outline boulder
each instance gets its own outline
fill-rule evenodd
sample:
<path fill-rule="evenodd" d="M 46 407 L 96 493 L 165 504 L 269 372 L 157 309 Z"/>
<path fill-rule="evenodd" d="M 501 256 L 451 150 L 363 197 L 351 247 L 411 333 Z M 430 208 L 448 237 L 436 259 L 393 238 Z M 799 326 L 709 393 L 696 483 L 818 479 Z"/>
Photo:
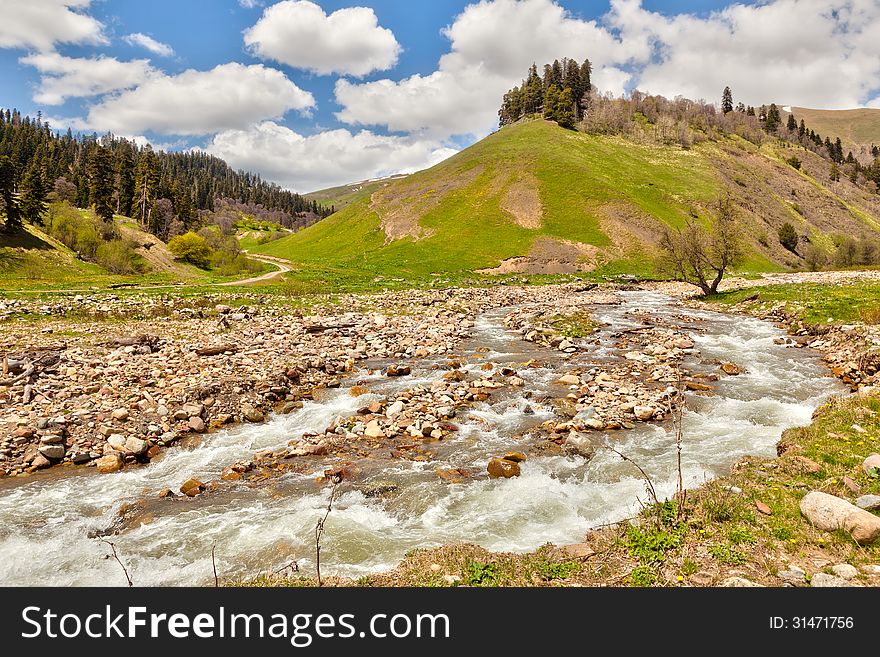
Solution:
<path fill-rule="evenodd" d="M 122 469 L 124 462 L 122 455 L 117 452 L 112 452 L 96 460 L 96 468 L 99 473 L 113 473 Z"/>
<path fill-rule="evenodd" d="M 880 496 L 871 494 L 867 495 L 863 495 L 856 499 L 855 504 L 860 508 L 868 511 L 872 511 L 880 509 Z"/>
<path fill-rule="evenodd" d="M 811 579 L 810 586 L 815 588 L 838 587 L 848 587 L 853 586 L 844 579 L 835 575 L 831 575 L 824 573 L 816 573 Z"/>
<path fill-rule="evenodd" d="M 390 377 L 397 377 L 409 375 L 411 372 L 411 367 L 404 365 L 390 365 L 386 371 L 386 375 Z"/>
<path fill-rule="evenodd" d="M 447 469 L 437 468 L 436 473 L 441 480 L 450 484 L 457 484 L 464 483 L 470 476 L 470 472 L 464 469 L 459 468 L 451 469 Z"/>
<path fill-rule="evenodd" d="M 839 497 L 818 491 L 812 491 L 803 498 L 800 503 L 801 512 L 811 524 L 821 530 L 831 532 L 839 530 L 847 531 L 860 545 L 867 545 L 873 543 L 880 535 L 880 518 L 863 509 L 858 507 Z"/>
<path fill-rule="evenodd" d="M 202 433 L 206 431 L 206 426 L 204 421 L 201 417 L 193 416 L 194 417 L 189 417 L 187 425 L 191 431 L 198 433 Z"/>
<path fill-rule="evenodd" d="M 183 483 L 180 488 L 181 493 L 182 493 L 189 497 L 193 497 L 204 491 L 205 485 L 200 481 L 194 478 L 192 478 Z"/>
<path fill-rule="evenodd" d="M 845 580 L 849 580 L 852 579 L 858 575 L 858 569 L 850 564 L 843 563 L 841 564 L 837 564 L 831 567 L 832 572 L 837 576 Z"/>
<path fill-rule="evenodd" d="M 147 441 L 131 436 L 124 443 L 125 451 L 135 455 L 140 455 L 145 453 L 149 448 L 149 444 Z"/>
<path fill-rule="evenodd" d="M 730 362 L 724 362 L 720 364 L 720 368 L 725 374 L 729 375 L 734 376 L 738 375 L 742 373 L 741 369 L 735 364 Z"/>
<path fill-rule="evenodd" d="M 633 409 L 633 412 L 637 419 L 644 421 L 647 421 L 653 418 L 655 414 L 655 409 L 651 407 L 647 406 L 636 405 Z"/>
<path fill-rule="evenodd" d="M 508 452 L 502 457 L 504 461 L 505 460 L 517 463 L 524 462 L 527 460 L 526 456 L 519 452 Z"/>
<path fill-rule="evenodd" d="M 365 436 L 370 437 L 376 438 L 381 437 L 385 437 L 385 433 L 379 425 L 379 423 L 375 420 L 371 420 L 366 426 L 364 433 Z"/>
<path fill-rule="evenodd" d="M 557 382 L 561 384 L 568 385 L 580 385 L 580 378 L 577 376 L 572 374 L 568 374 L 559 378 Z"/>
<path fill-rule="evenodd" d="M 404 407 L 404 402 L 397 400 L 386 409 L 386 416 L 391 417 L 398 414 L 402 412 Z"/>
<path fill-rule="evenodd" d="M 863 468 L 867 475 L 871 475 L 875 471 L 880 472 L 880 454 L 872 454 L 865 459 L 863 463 Z"/>
<path fill-rule="evenodd" d="M 590 460 L 595 454 L 595 447 L 587 434 L 576 432 L 571 432 L 566 439 L 564 446 L 565 452 L 572 455 L 576 455 Z"/>
<path fill-rule="evenodd" d="M 250 405 L 246 404 L 241 406 L 242 415 L 247 422 L 258 423 L 265 420 L 265 415 L 258 409 Z"/>
<path fill-rule="evenodd" d="M 59 460 L 64 458 L 66 450 L 63 444 L 46 444 L 38 446 L 39 452 L 46 458 L 52 460 Z"/>
<path fill-rule="evenodd" d="M 487 470 L 491 478 L 508 478 L 515 477 L 520 475 L 520 467 L 518 463 L 500 458 L 494 457 L 489 462 L 487 466 Z"/>

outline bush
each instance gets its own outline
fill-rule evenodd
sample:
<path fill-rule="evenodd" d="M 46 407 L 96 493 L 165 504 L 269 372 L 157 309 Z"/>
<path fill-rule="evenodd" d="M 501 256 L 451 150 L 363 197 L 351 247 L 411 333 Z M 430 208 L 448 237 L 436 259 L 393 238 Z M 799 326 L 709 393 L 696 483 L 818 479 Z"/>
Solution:
<path fill-rule="evenodd" d="M 204 237 L 192 232 L 189 232 L 183 235 L 177 236 L 171 239 L 168 244 L 169 250 L 179 259 L 203 269 L 210 269 L 211 263 L 212 251 Z"/>
<path fill-rule="evenodd" d="M 787 222 L 778 229 L 778 236 L 780 244 L 789 251 L 793 253 L 796 253 L 799 237 L 793 225 Z"/>
<path fill-rule="evenodd" d="M 802 163 L 800 159 L 795 156 L 786 159 L 787 164 L 788 164 L 796 170 L 800 170 Z"/>
<path fill-rule="evenodd" d="M 142 273 L 144 268 L 141 260 L 130 243 L 122 240 L 116 240 L 105 242 L 98 246 L 96 253 L 96 259 L 99 265 L 111 272 L 117 274 L 133 274 Z"/>

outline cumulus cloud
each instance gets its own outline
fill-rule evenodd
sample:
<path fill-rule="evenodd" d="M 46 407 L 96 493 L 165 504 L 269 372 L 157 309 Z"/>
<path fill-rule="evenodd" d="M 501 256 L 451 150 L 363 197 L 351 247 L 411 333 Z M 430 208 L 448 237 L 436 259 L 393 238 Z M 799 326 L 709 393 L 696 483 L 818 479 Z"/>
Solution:
<path fill-rule="evenodd" d="M 91 5 L 91 0 L 0 0 L 0 48 L 25 48 L 41 51 L 51 51 L 56 43 L 81 44 L 106 44 L 109 40 L 104 36 L 102 24 L 94 18 L 83 13 Z"/>
<path fill-rule="evenodd" d="M 405 137 L 378 135 L 366 130 L 355 133 L 342 129 L 327 131 L 310 136 L 304 136 L 272 121 L 265 121 L 247 129 L 225 131 L 215 136 L 208 145 L 207 152 L 222 158 L 236 168 L 258 171 L 266 178 L 290 189 L 306 192 L 356 181 L 399 173 L 407 173 L 433 165 L 457 152 L 433 140 Z"/>
<path fill-rule="evenodd" d="M 638 73 L 638 88 L 668 96 L 682 95 L 693 98 L 716 99 L 725 85 L 730 85 L 738 99 L 751 104 L 774 102 L 821 108 L 858 107 L 880 92 L 880 5 L 874 0 L 777 0 L 755 5 L 735 4 L 704 17 L 685 14 L 669 17 L 644 9 L 639 0 L 615 0 L 608 22 L 627 40 L 650 41 L 656 56 Z"/>
<path fill-rule="evenodd" d="M 169 45 L 162 43 L 143 33 L 133 33 L 122 38 L 129 45 L 141 47 L 153 53 L 163 57 L 170 57 L 174 55 L 174 51 Z"/>
<path fill-rule="evenodd" d="M 291 110 L 305 111 L 316 105 L 312 94 L 299 88 L 278 70 L 259 65 L 246 66 L 238 63 L 227 63 L 206 71 L 188 70 L 173 76 L 162 74 L 151 77 L 138 87 L 106 98 L 90 108 L 85 123 L 97 130 L 107 130 L 123 134 L 137 134 L 149 131 L 161 134 L 188 136 L 207 135 L 226 130 L 242 129 L 258 121 L 280 117 Z"/>
<path fill-rule="evenodd" d="M 258 57 L 324 75 L 334 73 L 363 76 L 374 71 L 389 69 L 396 64 L 400 48 L 392 32 L 378 24 L 378 18 L 371 7 L 351 7 L 338 10 L 328 15 L 319 5 L 309 1 L 285 0 L 267 8 L 258 22 L 244 33 L 244 41 L 251 52 Z"/>
<path fill-rule="evenodd" d="M 69 58 L 55 52 L 30 55 L 20 58 L 20 62 L 34 67 L 42 74 L 40 83 L 33 97 L 35 102 L 50 105 L 59 105 L 64 103 L 67 98 L 95 96 L 123 89 L 131 88 L 158 74 L 150 65 L 149 60 L 120 61 L 114 58 L 103 56 L 95 58 Z"/>
<path fill-rule="evenodd" d="M 336 115 L 341 121 L 357 125 L 383 125 L 395 131 L 416 131 L 442 138 L 454 134 L 482 136 L 497 126 L 497 111 L 503 93 L 520 81 L 533 61 L 539 64 L 566 56 L 580 60 L 590 58 L 595 64 L 595 82 L 606 91 L 621 94 L 630 76 L 621 66 L 627 63 L 645 61 L 652 52 L 646 36 L 624 41 L 597 22 L 580 19 L 552 0 L 485 0 L 468 6 L 444 32 L 450 43 L 450 51 L 441 58 L 437 70 L 429 75 L 416 75 L 397 81 L 387 79 L 361 84 L 342 80 L 336 84 L 336 100 L 344 108 Z"/>

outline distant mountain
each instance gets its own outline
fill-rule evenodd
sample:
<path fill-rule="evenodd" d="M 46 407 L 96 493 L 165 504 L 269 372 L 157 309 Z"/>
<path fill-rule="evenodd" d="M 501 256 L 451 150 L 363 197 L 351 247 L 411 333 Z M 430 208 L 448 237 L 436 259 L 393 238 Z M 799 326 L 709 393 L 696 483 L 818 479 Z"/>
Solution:
<path fill-rule="evenodd" d="M 371 280 L 376 274 L 430 280 L 433 275 L 475 272 L 568 272 L 583 271 L 653 273 L 658 241 L 665 227 L 682 227 L 688 219 L 711 223 L 713 202 L 728 191 L 735 201 L 748 258 L 742 269 L 756 271 L 806 266 L 802 256 L 810 247 L 830 256 L 842 236 L 880 236 L 880 198 L 861 177 L 856 185 L 846 175 L 855 165 L 841 164 L 839 180 L 830 179 L 837 167 L 820 152 L 747 127 L 754 117 L 716 119 L 742 123 L 741 131 L 753 140 L 716 129 L 681 147 L 676 126 L 661 116 L 652 124 L 637 112 L 633 134 L 596 135 L 562 129 L 552 122 L 538 119 L 521 121 L 504 128 L 432 168 L 370 190 L 361 187 L 343 210 L 304 230 L 259 248 L 262 252 L 290 258 L 316 278 L 342 275 Z M 784 223 L 792 223 L 801 240 L 797 255 L 780 245 L 777 232 Z M 665 135 L 663 143 L 642 136 L 651 134 Z"/>

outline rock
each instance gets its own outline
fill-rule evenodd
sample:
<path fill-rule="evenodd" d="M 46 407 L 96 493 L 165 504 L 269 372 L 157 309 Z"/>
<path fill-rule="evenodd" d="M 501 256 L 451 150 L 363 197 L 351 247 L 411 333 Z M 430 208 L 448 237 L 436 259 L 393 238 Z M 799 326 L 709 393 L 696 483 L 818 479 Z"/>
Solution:
<path fill-rule="evenodd" d="M 249 422 L 256 423 L 263 422 L 265 419 L 265 415 L 258 409 L 250 405 L 246 404 L 241 407 L 243 418 Z"/>
<path fill-rule="evenodd" d="M 681 349 L 690 349 L 695 346 L 693 341 L 689 339 L 685 338 L 678 338 L 673 343 L 676 348 Z"/>
<path fill-rule="evenodd" d="M 709 385 L 691 381 L 687 381 L 685 385 L 687 390 L 696 391 L 711 391 L 713 388 Z"/>
<path fill-rule="evenodd" d="M 447 574 L 449 575 L 444 575 L 443 579 L 447 584 L 452 585 L 456 585 L 461 582 L 461 577 L 458 575 L 451 575 Z"/>
<path fill-rule="evenodd" d="M 527 460 L 526 456 L 519 452 L 508 452 L 502 457 L 504 461 L 505 460 L 517 463 L 524 462 Z"/>
<path fill-rule="evenodd" d="M 880 509 L 880 496 L 872 494 L 864 495 L 856 499 L 855 504 L 860 508 L 868 511 L 872 511 Z"/>
<path fill-rule="evenodd" d="M 61 444 L 49 444 L 47 445 L 40 445 L 39 452 L 41 454 L 46 458 L 52 460 L 58 460 L 63 459 L 66 451 L 64 446 Z"/>
<path fill-rule="evenodd" d="M 163 498 L 171 498 L 175 497 L 175 495 L 171 489 L 167 488 L 164 489 L 158 493 L 158 497 Z"/>
<path fill-rule="evenodd" d="M 436 473 L 440 479 L 447 483 L 456 484 L 464 483 L 470 476 L 469 470 L 461 469 L 447 469 L 437 468 Z"/>
<path fill-rule="evenodd" d="M 772 511 L 770 507 L 761 501 L 756 499 L 755 504 L 758 511 L 765 515 L 772 515 Z"/>
<path fill-rule="evenodd" d="M 96 468 L 98 473 L 113 473 L 122 469 L 124 462 L 122 455 L 117 452 L 113 452 L 96 460 Z"/>
<path fill-rule="evenodd" d="M 38 469 L 43 469 L 51 466 L 50 460 L 41 453 L 37 453 L 31 462 L 31 467 Z"/>
<path fill-rule="evenodd" d="M 732 576 L 724 580 L 720 583 L 720 587 L 763 587 L 763 585 L 756 583 L 742 577 Z"/>
<path fill-rule="evenodd" d="M 385 437 L 385 433 L 382 429 L 379 424 L 377 420 L 371 420 L 366 426 L 364 432 L 365 436 L 374 438 Z"/>
<path fill-rule="evenodd" d="M 107 444 L 113 449 L 119 451 L 125 451 L 125 445 L 127 438 L 124 434 L 111 434 L 107 440 Z"/>
<path fill-rule="evenodd" d="M 71 456 L 71 461 L 75 464 L 80 464 L 88 462 L 92 460 L 92 457 L 89 452 L 79 452 Z"/>
<path fill-rule="evenodd" d="M 838 497 L 818 491 L 811 491 L 800 501 L 800 510 L 811 524 L 821 530 L 831 532 L 839 530 L 846 530 L 859 544 L 866 545 L 873 543 L 880 535 L 880 518 Z"/>
<path fill-rule="evenodd" d="M 845 475 L 842 479 L 844 486 L 852 493 L 858 495 L 861 491 L 861 486 L 852 480 L 849 476 Z"/>
<path fill-rule="evenodd" d="M 64 442 L 64 436 L 60 434 L 45 434 L 40 439 L 40 444 L 45 445 L 60 444 Z"/>
<path fill-rule="evenodd" d="M 381 497 L 385 495 L 393 494 L 399 490 L 399 485 L 393 482 L 385 481 L 377 481 L 363 485 L 360 490 L 365 497 L 370 498 Z"/>
<path fill-rule="evenodd" d="M 116 420 L 121 421 L 126 421 L 129 417 L 129 413 L 128 409 L 124 408 L 119 408 L 111 412 L 111 417 Z"/>
<path fill-rule="evenodd" d="M 557 380 L 558 383 L 566 385 L 580 385 L 580 379 L 577 375 L 568 374 L 561 377 Z"/>
<path fill-rule="evenodd" d="M 735 376 L 740 375 L 742 372 L 740 368 L 736 364 L 729 362 L 721 362 L 720 368 L 724 373 L 728 375 Z"/>
<path fill-rule="evenodd" d="M 845 580 L 848 580 L 852 579 L 858 575 L 858 569 L 852 565 L 843 563 L 832 566 L 831 569 L 835 575 Z"/>
<path fill-rule="evenodd" d="M 777 575 L 781 579 L 787 584 L 797 587 L 802 587 L 807 585 L 805 571 L 798 569 L 788 569 L 779 571 Z"/>
<path fill-rule="evenodd" d="M 125 451 L 136 455 L 140 455 L 146 452 L 149 448 L 149 444 L 147 441 L 134 437 L 129 437 L 124 443 Z"/>
<path fill-rule="evenodd" d="M 824 467 L 820 464 L 806 457 L 798 455 L 795 455 L 791 457 L 792 462 L 801 470 L 810 474 L 817 474 L 823 471 Z"/>
<path fill-rule="evenodd" d="M 367 387 L 359 385 L 353 385 L 349 390 L 349 394 L 355 397 L 364 395 L 369 393 L 369 389 Z"/>
<path fill-rule="evenodd" d="M 865 459 L 863 463 L 863 468 L 866 474 L 870 475 L 875 472 L 880 473 L 880 454 L 872 454 Z"/>
<path fill-rule="evenodd" d="M 564 446 L 564 451 L 569 454 L 576 455 L 590 460 L 595 454 L 595 447 L 587 434 L 576 432 L 571 432 L 566 439 Z"/>
<path fill-rule="evenodd" d="M 651 407 L 645 406 L 637 405 L 633 408 L 633 412 L 637 419 L 644 421 L 647 421 L 653 418 L 655 414 L 655 409 Z"/>
<path fill-rule="evenodd" d="M 559 549 L 566 555 L 564 556 L 574 559 L 587 559 L 596 553 L 589 544 L 583 543 L 573 544 L 563 546 Z"/>
<path fill-rule="evenodd" d="M 880 576 L 880 565 L 874 564 L 867 564 L 860 567 L 862 572 L 870 576 Z"/>
<path fill-rule="evenodd" d="M 810 584 L 814 588 L 841 587 L 848 587 L 853 586 L 840 577 L 819 572 L 812 576 Z"/>
<path fill-rule="evenodd" d="M 404 403 L 400 400 L 396 401 L 387 408 L 385 413 L 387 417 L 391 417 L 398 414 L 402 412 L 404 408 Z"/>
<path fill-rule="evenodd" d="M 180 488 L 180 492 L 189 497 L 193 497 L 204 491 L 205 485 L 200 481 L 194 478 L 192 478 L 183 483 Z"/>
<path fill-rule="evenodd" d="M 711 573 L 704 571 L 699 571 L 689 576 L 689 581 L 698 586 L 706 587 L 711 585 L 714 579 L 713 575 Z"/>
<path fill-rule="evenodd" d="M 520 467 L 518 463 L 495 457 L 490 460 L 487 466 L 487 470 L 491 478 L 510 478 L 520 475 Z"/>
<path fill-rule="evenodd" d="M 200 417 L 194 416 L 188 418 L 188 426 L 191 431 L 198 433 L 204 433 L 206 430 L 206 426 L 204 420 Z"/>
<path fill-rule="evenodd" d="M 397 377 L 409 375 L 411 372 L 411 367 L 404 365 L 398 365 L 390 365 L 386 370 L 386 376 L 391 377 Z"/>

